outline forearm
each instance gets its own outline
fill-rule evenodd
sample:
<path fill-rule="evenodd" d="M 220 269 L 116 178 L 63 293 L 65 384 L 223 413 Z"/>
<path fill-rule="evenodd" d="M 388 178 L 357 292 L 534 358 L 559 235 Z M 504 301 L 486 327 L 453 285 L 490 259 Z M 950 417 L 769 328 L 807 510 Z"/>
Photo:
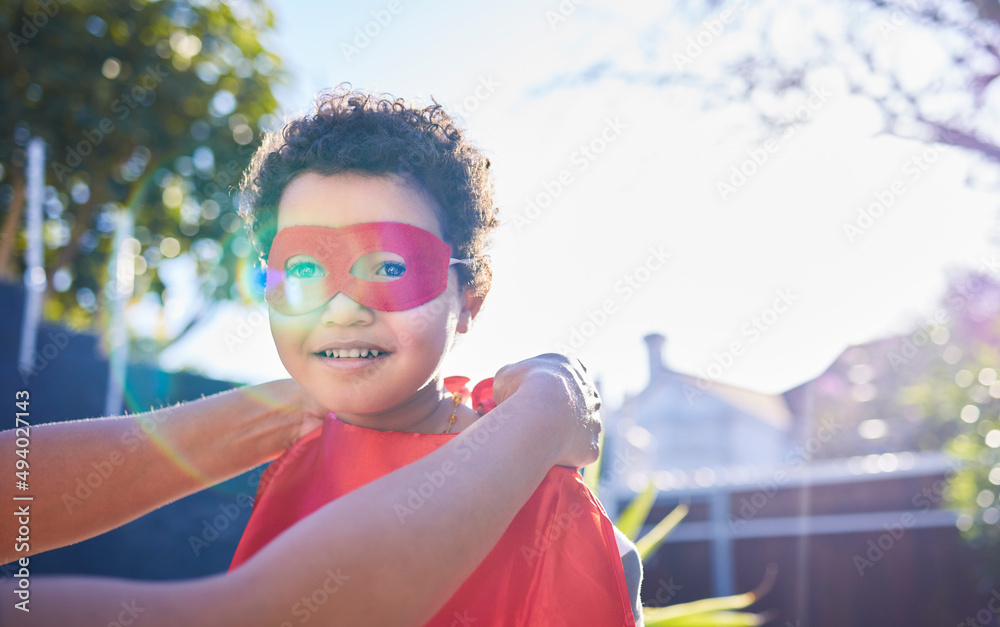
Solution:
<path fill-rule="evenodd" d="M 135 415 L 35 425 L 30 429 L 29 489 L 17 496 L 31 495 L 31 539 L 29 551 L 14 553 L 15 517 L 0 518 L 0 563 L 78 542 L 119 526 L 165 504 L 236 475 L 277 456 L 289 442 L 289 417 L 274 408 L 276 403 L 261 397 L 273 389 L 256 386 L 231 390 L 194 401 Z M 15 431 L 0 432 L 0 468 L 14 469 Z M 4 489 L 14 492 L 13 480 Z"/>
<path fill-rule="evenodd" d="M 423 625 L 447 601 L 493 548 L 514 517 L 558 460 L 556 435 L 538 413 L 540 408 L 525 396 L 514 396 L 438 451 L 384 478 L 370 491 L 359 490 L 327 505 L 326 518 L 312 517 L 300 522 L 295 535 L 281 535 L 237 572 L 246 579 L 238 587 L 263 589 L 285 601 L 278 604 L 279 613 L 268 620 L 296 622 L 288 612 L 301 597 L 318 589 L 332 571 L 350 577 L 316 614 L 319 625 Z M 428 482 L 435 487 L 432 494 L 420 493 L 424 503 L 413 511 L 412 493 Z M 299 555 L 293 578 L 284 559 L 289 555 Z M 427 476 L 446 477 L 439 487 Z M 240 616 L 237 624 L 251 617 Z"/>
<path fill-rule="evenodd" d="M 486 556 L 560 455 L 560 432 L 536 415 L 542 410 L 530 395 L 515 395 L 442 448 L 424 458 L 327 505 L 289 529 L 232 574 L 167 585 L 94 579 L 66 578 L 32 581 L 31 625 L 69 625 L 114 620 L 124 601 L 143 608 L 134 625 L 264 625 L 299 624 L 305 615 L 324 625 L 422 625 L 437 611 Z M 427 480 L 426 474 L 440 472 L 447 477 L 413 514 L 401 515 L 411 491 Z M 13 599 L 0 605 L 0 617 L 14 617 Z M 14 599 L 6 590 L 0 598 Z"/>

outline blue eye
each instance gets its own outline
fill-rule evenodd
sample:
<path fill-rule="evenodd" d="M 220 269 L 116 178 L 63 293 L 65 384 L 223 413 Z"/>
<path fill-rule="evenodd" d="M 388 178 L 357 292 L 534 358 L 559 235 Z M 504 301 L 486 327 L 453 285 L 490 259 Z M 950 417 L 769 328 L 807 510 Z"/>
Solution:
<path fill-rule="evenodd" d="M 406 268 L 404 263 L 398 262 L 393 262 L 385 262 L 381 264 L 376 272 L 377 275 L 392 278 L 399 278 L 404 275 Z"/>
<path fill-rule="evenodd" d="M 361 280 L 372 282 L 384 282 L 397 280 L 403 277 L 406 270 L 405 260 L 401 255 L 387 251 L 377 251 L 364 254 L 358 258 L 351 268 L 350 273 Z"/>

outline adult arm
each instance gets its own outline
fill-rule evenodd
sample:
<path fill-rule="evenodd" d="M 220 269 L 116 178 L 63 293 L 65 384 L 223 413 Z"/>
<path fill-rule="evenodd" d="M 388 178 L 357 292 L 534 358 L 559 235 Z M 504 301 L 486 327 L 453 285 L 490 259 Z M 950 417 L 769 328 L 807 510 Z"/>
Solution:
<path fill-rule="evenodd" d="M 290 528 L 233 573 L 183 582 L 150 583 L 94 578 L 64 577 L 31 581 L 31 613 L 23 614 L 14 608 L 13 581 L 0 591 L 0 618 L 28 625 L 106 624 L 123 616 L 137 625 L 295 625 L 308 618 L 324 625 L 422 625 L 436 612 L 487 555 L 515 515 L 554 464 L 579 467 L 597 459 L 597 402 L 585 377 L 566 361 L 547 356 L 500 370 L 495 387 L 502 397 L 499 406 L 437 451 L 327 505 Z M 405 504 L 410 491 L 448 463 L 458 468 L 415 513 L 400 518 L 395 506 Z"/>
<path fill-rule="evenodd" d="M 299 437 L 321 425 L 325 411 L 292 379 L 233 389 L 201 399 L 141 414 L 34 425 L 30 427 L 29 463 L 30 490 L 15 495 L 32 494 L 30 551 L 15 553 L 12 541 L 0 543 L 0 563 L 79 542 L 116 528 L 166 504 L 237 475 L 260 464 L 275 459 Z M 0 431 L 0 468 L 14 470 L 16 430 Z M 17 527 L 15 516 L 0 516 L 0 538 L 13 538 Z M 16 492 L 13 479 L 4 485 L 7 502 Z"/>

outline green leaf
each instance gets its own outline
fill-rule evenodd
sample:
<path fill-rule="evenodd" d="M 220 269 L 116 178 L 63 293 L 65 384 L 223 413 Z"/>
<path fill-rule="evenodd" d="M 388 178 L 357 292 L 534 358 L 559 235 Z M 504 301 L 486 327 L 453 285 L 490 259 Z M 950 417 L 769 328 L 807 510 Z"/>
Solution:
<path fill-rule="evenodd" d="M 651 530 L 636 542 L 636 546 L 641 560 L 644 560 L 660 546 L 667 536 L 681 521 L 688 514 L 689 508 L 687 504 L 682 503 L 676 507 Z"/>
<path fill-rule="evenodd" d="M 117 209 L 132 208 L 138 253 L 144 258 L 133 279 L 136 300 L 148 293 L 162 300 L 163 284 L 159 277 L 160 242 L 168 237 L 178 242 L 181 254 L 206 250 L 199 240 L 223 243 L 222 257 L 197 256 L 198 289 L 206 301 L 237 297 L 243 250 L 232 223 L 239 207 L 230 191 L 246 167 L 260 138 L 251 129 L 260 129 L 263 116 L 278 109 L 272 88 L 286 76 L 276 55 L 262 48 L 273 28 L 273 18 L 264 0 L 247 0 L 242 6 L 250 17 L 236 18 L 225 3 L 164 0 L 157 2 L 77 0 L 57 3 L 57 8 L 22 46 L 0 45 L 0 67 L 9 68 L 13 79 L 0 84 L 0 136 L 10 139 L 18 126 L 47 142 L 46 182 L 55 192 L 52 200 L 60 216 L 48 219 L 69 237 L 54 239 L 44 255 L 48 279 L 45 314 L 71 321 L 76 329 L 100 326 L 107 299 L 99 297 L 85 308 L 78 299 L 84 289 L 102 295 L 112 238 L 105 219 Z M 0 6 L 0 25 L 6 24 L 5 33 L 17 30 L 39 10 L 37 1 L 12 0 Z M 23 159 L 8 147 L 0 146 L 0 161 L 17 196 L 24 188 Z M 17 264 L 24 240 L 19 236 L 0 256 L 0 271 L 19 275 Z M 171 338 L 153 336 L 133 345 L 137 355 L 153 359 Z M 209 105 L 222 88 L 235 95 L 234 110 L 211 115 Z M 53 280 L 56 270 L 68 271 L 69 289 L 55 291 Z M 250 143 L 242 130 L 237 140 L 235 128 L 250 128 Z M 24 228 L 15 220 L 5 232 Z M 101 35 L 90 23 L 99 16 Z M 267 56 L 269 64 L 257 62 Z M 201 156 L 195 167 L 196 150 Z"/>
<path fill-rule="evenodd" d="M 743 612 L 707 612 L 691 615 L 660 619 L 644 619 L 645 627 L 708 627 L 751 626 L 761 625 L 769 619 L 767 616 Z"/>
<path fill-rule="evenodd" d="M 648 627 L 655 625 L 695 625 L 704 624 L 709 625 L 718 624 L 722 625 L 735 624 L 760 624 L 758 623 L 715 623 L 711 622 L 701 623 L 695 622 L 691 623 L 661 622 L 669 619 L 692 618 L 699 615 L 712 614 L 722 614 L 729 615 L 728 610 L 744 609 L 754 603 L 772 588 L 777 572 L 777 566 L 769 563 L 761 583 L 753 590 L 745 593 L 723 597 L 711 598 L 659 608 L 644 608 L 644 621 Z"/>
<path fill-rule="evenodd" d="M 631 540 L 635 541 L 655 501 L 658 491 L 653 481 L 649 479 L 645 490 L 632 501 L 619 518 L 615 525 Z"/>

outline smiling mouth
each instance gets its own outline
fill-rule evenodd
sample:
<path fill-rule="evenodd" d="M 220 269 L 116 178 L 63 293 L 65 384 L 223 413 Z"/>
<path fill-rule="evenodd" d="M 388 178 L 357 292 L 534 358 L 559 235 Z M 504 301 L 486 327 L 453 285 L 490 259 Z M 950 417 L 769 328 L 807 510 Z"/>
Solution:
<path fill-rule="evenodd" d="M 373 349 L 355 349 L 332 349 L 315 353 L 315 356 L 333 359 L 374 359 L 391 354 L 386 351 Z"/>

